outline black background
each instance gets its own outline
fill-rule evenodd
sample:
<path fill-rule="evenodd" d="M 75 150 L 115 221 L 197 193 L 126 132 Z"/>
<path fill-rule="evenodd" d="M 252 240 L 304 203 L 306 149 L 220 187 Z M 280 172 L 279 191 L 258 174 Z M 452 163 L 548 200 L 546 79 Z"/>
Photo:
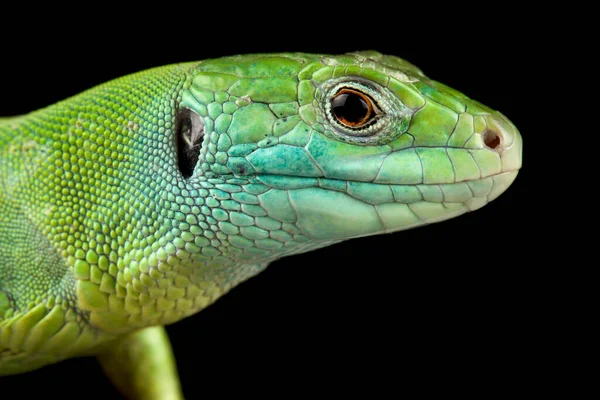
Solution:
<path fill-rule="evenodd" d="M 107 80 L 154 66 L 241 53 L 285 51 L 336 53 L 372 49 L 402 57 L 419 66 L 428 75 L 504 113 L 520 130 L 524 139 L 523 169 L 510 189 L 487 207 L 453 220 L 400 233 L 358 239 L 273 263 L 264 273 L 240 285 L 203 312 L 168 327 L 186 398 L 193 399 L 242 391 L 248 396 L 272 394 L 285 398 L 295 395 L 361 395 L 371 398 L 402 394 L 410 389 L 425 393 L 435 389 L 453 393 L 476 392 L 482 383 L 486 393 L 510 392 L 514 385 L 531 379 L 530 363 L 539 359 L 536 325 L 544 302 L 539 295 L 544 282 L 543 266 L 535 261 L 542 249 L 532 243 L 542 228 L 539 179 L 543 165 L 541 150 L 533 144 L 543 141 L 535 113 L 536 87 L 545 32 L 532 27 L 532 18 L 514 9 L 454 8 L 454 14 L 427 4 L 401 6 L 396 10 L 376 4 L 362 4 L 360 9 L 315 10 L 316 5 L 266 7 L 243 11 L 225 2 L 217 12 L 200 5 L 160 5 L 166 9 L 151 17 L 134 12 L 110 16 L 97 14 L 93 8 L 81 15 L 58 19 L 54 13 L 31 20 L 26 12 L 2 27 L 3 42 L 1 113 L 5 115 L 24 113 L 53 103 Z M 35 397 L 42 388 L 50 398 L 73 399 L 118 396 L 93 359 L 70 360 L 23 375 L 0 378 L 1 394 L 19 392 L 19 398 Z"/>

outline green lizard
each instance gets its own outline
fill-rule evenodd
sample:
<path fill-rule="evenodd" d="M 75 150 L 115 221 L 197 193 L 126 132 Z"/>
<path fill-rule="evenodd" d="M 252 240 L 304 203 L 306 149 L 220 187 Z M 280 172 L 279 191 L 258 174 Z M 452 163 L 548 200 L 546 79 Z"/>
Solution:
<path fill-rule="evenodd" d="M 204 309 L 237 284 L 262 271 L 271 261 L 361 236 L 389 233 L 451 218 L 483 206 L 509 188 L 521 165 L 522 140 L 516 128 L 501 114 L 424 75 L 417 67 L 399 58 L 370 51 L 336 56 L 293 53 L 236 56 L 157 68 L 120 78 L 48 107 L 23 116 L 0 119 L 0 375 L 21 373 L 71 357 L 95 355 L 118 388 L 130 398 L 164 399 L 181 397 L 175 362 L 163 327 Z"/>

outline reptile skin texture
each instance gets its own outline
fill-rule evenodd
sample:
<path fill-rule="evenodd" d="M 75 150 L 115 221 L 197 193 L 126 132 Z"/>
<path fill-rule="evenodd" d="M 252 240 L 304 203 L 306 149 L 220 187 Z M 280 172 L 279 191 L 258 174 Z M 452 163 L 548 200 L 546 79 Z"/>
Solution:
<path fill-rule="evenodd" d="M 262 271 L 272 261 L 362 236 L 389 233 L 452 218 L 486 205 L 509 187 L 521 166 L 522 140 L 516 128 L 501 114 L 426 76 L 415 66 L 399 58 L 371 51 L 336 56 L 293 53 L 235 56 L 157 68 L 122 77 L 30 114 L 0 119 L 0 375 L 21 373 L 71 357 L 101 354 L 119 338 L 142 328 L 173 323 L 204 309 L 236 285 Z M 361 129 L 339 123 L 331 100 L 345 90 L 373 103 L 374 120 Z M 184 158 L 196 151 L 196 158 L 187 166 Z"/>

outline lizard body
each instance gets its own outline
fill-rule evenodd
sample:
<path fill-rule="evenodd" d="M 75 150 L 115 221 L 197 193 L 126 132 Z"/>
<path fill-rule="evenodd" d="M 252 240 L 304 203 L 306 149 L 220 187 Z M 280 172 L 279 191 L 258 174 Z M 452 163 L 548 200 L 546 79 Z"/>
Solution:
<path fill-rule="evenodd" d="M 501 114 L 424 75 L 418 68 L 399 58 L 371 51 L 335 56 L 294 53 L 236 56 L 157 68 L 120 78 L 48 107 L 23 116 L 0 119 L 0 375 L 24 372 L 71 357 L 95 354 L 118 387 L 131 398 L 178 398 L 178 382 L 169 346 L 161 327 L 200 311 L 241 282 L 263 270 L 271 261 L 353 238 L 397 231 L 447 219 L 484 206 L 509 187 L 521 165 L 521 138 L 515 127 Z M 161 381 L 149 383 L 151 374 L 161 374 Z"/>

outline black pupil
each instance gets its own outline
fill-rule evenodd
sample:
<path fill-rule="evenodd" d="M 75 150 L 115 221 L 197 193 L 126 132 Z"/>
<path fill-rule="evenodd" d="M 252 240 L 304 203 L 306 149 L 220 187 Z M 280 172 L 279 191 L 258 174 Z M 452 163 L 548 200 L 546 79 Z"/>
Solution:
<path fill-rule="evenodd" d="M 343 122 L 351 124 L 357 124 L 365 120 L 369 113 L 369 106 L 362 96 L 358 94 L 350 92 L 344 92 L 335 97 L 332 102 L 332 111 L 337 118 Z"/>

